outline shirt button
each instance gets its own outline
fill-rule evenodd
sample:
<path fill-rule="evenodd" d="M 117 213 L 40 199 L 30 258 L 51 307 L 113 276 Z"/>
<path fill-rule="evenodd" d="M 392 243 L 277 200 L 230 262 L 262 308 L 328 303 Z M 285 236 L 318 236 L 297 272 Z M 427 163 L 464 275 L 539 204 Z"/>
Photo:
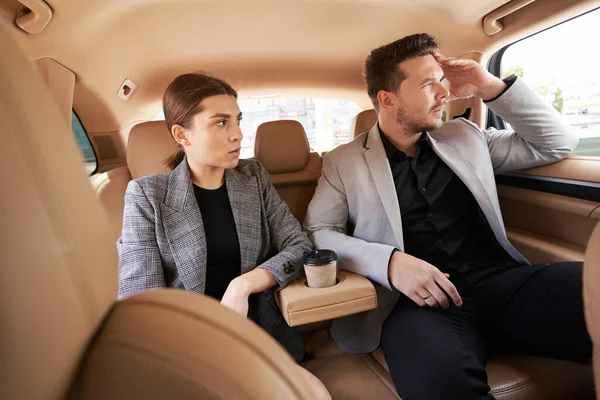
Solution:
<path fill-rule="evenodd" d="M 423 187 L 421 190 L 424 194 L 427 190 L 427 189 Z"/>
<path fill-rule="evenodd" d="M 413 161 L 412 164 L 415 168 L 417 166 L 417 162 L 415 161 Z"/>

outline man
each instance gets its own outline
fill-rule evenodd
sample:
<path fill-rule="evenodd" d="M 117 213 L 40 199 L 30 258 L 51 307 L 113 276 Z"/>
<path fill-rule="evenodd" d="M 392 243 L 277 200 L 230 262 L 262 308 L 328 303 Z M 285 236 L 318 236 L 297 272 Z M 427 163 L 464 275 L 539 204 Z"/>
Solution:
<path fill-rule="evenodd" d="M 591 344 L 584 322 L 581 289 L 582 264 L 578 262 L 531 265 L 506 239 L 493 173 L 547 164 L 561 160 L 573 150 L 579 140 L 559 114 L 514 76 L 501 81 L 474 61 L 451 59 L 438 54 L 436 39 L 426 34 L 411 35 L 370 52 L 364 71 L 368 92 L 378 114 L 378 123 L 368 132 L 326 154 L 321 178 L 304 223 L 316 247 L 334 249 L 339 255 L 339 267 L 365 276 L 376 284 L 379 309 L 333 321 L 332 336 L 346 352 L 369 352 L 381 345 L 398 393 L 405 399 L 491 399 L 485 368 L 488 351 L 496 349 L 583 361 L 591 357 Z M 464 118 L 442 123 L 442 109 L 447 100 L 475 96 L 483 99 L 490 108 L 513 126 L 509 130 L 481 129 Z"/>

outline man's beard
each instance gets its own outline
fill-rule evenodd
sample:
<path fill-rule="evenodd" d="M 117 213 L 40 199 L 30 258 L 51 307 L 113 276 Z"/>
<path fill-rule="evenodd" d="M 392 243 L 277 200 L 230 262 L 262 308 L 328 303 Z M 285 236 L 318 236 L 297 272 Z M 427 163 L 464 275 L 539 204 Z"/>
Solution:
<path fill-rule="evenodd" d="M 404 108 L 399 108 L 396 112 L 396 120 L 398 124 L 403 125 L 407 127 L 406 132 L 409 134 L 419 134 L 426 131 L 431 131 L 437 129 L 442 125 L 442 120 L 435 123 L 428 121 L 424 121 L 412 118 L 412 116 L 408 114 Z"/>

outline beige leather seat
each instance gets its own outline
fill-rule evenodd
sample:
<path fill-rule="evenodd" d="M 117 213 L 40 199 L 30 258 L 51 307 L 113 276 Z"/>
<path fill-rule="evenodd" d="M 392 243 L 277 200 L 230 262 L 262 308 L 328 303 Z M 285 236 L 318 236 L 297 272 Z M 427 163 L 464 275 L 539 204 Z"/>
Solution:
<path fill-rule="evenodd" d="M 131 179 L 130 170 L 125 166 L 107 171 L 103 173 L 92 175 L 90 178 L 90 182 L 104 210 L 107 215 L 111 237 L 115 242 L 121 236 L 124 205 L 124 198 L 127 186 Z"/>
<path fill-rule="evenodd" d="M 584 267 L 584 275 L 583 279 L 584 285 L 584 296 L 585 314 L 589 333 L 594 344 L 593 358 L 594 373 L 597 393 L 600 398 L 600 224 L 598 224 L 590 239 L 586 252 Z"/>
<path fill-rule="evenodd" d="M 358 113 L 353 120 L 352 125 L 350 131 L 353 139 L 360 135 L 361 133 L 368 132 L 374 125 L 377 121 L 377 115 L 375 109 L 367 109 Z"/>
<path fill-rule="evenodd" d="M 0 88 L 0 183 L 5 190 L 0 198 L 2 214 L 0 249 L 2 253 L 0 268 L 1 311 L 0 350 L 2 357 L 0 380 L 0 399 L 57 399 L 61 398 L 112 399 L 204 398 L 209 399 L 312 399 L 293 361 L 282 348 L 252 323 L 208 298 L 182 291 L 164 290 L 148 292 L 117 303 L 117 259 L 105 216 L 81 166 L 81 156 L 71 134 L 39 77 L 8 35 L 0 25 Z"/>
<path fill-rule="evenodd" d="M 136 124 L 130 131 L 127 148 L 127 166 L 117 168 L 90 177 L 90 182 L 107 215 L 111 237 L 115 242 L 121 236 L 125 194 L 127 186 L 130 180 L 156 173 L 165 173 L 169 171 L 164 162 L 176 151 L 177 145 L 166 128 L 164 121 L 153 121 Z"/>
<path fill-rule="evenodd" d="M 170 171 L 166 164 L 167 159 L 177 151 L 177 144 L 168 130 L 164 121 L 151 121 L 137 124 L 130 131 L 127 147 L 127 163 L 133 179 L 153 174 L 164 173 L 169 173 Z"/>
<path fill-rule="evenodd" d="M 322 160 L 318 153 L 310 153 L 310 148 L 304 128 L 298 121 L 290 120 L 282 120 L 263 123 L 257 128 L 255 143 L 255 157 L 268 171 L 271 179 L 282 200 L 286 202 L 293 215 L 302 223 L 309 203 L 313 196 L 320 176 L 322 165 Z"/>

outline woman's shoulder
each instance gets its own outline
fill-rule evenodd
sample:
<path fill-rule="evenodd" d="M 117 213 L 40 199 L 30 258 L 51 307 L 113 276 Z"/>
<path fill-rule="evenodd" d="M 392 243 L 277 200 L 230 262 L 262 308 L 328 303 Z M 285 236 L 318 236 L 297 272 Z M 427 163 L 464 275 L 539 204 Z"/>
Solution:
<path fill-rule="evenodd" d="M 142 194 L 149 199 L 164 197 L 166 194 L 170 174 L 154 174 L 135 179 L 129 182 L 127 192 L 131 194 Z"/>

